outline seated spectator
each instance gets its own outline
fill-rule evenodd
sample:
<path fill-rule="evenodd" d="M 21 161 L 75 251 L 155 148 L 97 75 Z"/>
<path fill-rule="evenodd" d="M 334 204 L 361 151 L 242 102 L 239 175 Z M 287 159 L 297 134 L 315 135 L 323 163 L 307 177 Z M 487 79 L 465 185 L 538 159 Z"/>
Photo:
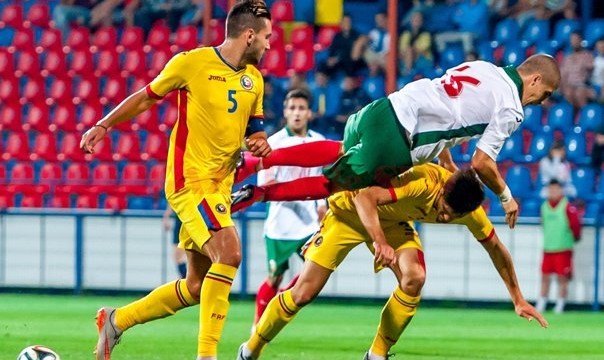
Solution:
<path fill-rule="evenodd" d="M 599 178 L 601 172 L 602 164 L 604 161 L 604 120 L 596 131 L 593 145 L 591 155 L 591 167 L 593 168 L 595 177 L 596 179 Z"/>
<path fill-rule="evenodd" d="M 204 14 L 205 8 L 205 0 L 191 0 L 191 6 L 185 12 L 182 16 L 180 20 L 180 25 L 183 26 L 192 25 L 197 26 L 202 25 L 203 21 Z"/>
<path fill-rule="evenodd" d="M 360 51 L 356 51 L 353 57 L 353 49 L 356 49 L 355 44 L 359 41 L 360 35 L 357 31 L 352 28 L 351 19 L 349 15 L 344 15 L 340 25 L 340 31 L 335 35 L 329 50 L 329 54 L 325 63 L 320 67 L 331 76 L 335 75 L 337 71 L 342 71 L 348 75 L 355 75 L 358 69 L 362 68 L 364 64 L 360 58 Z"/>
<path fill-rule="evenodd" d="M 263 102 L 264 122 L 265 130 L 269 136 L 278 130 L 282 126 L 279 122 L 281 118 L 281 115 L 279 111 L 283 106 L 284 95 L 279 87 L 274 86 L 269 77 L 264 79 L 264 93 Z"/>
<path fill-rule="evenodd" d="M 315 120 L 311 124 L 312 128 L 320 132 L 327 132 L 329 125 L 333 120 L 337 113 L 339 102 L 339 98 L 341 91 L 338 85 L 335 81 L 330 81 L 330 78 L 328 74 L 322 70 L 317 70 L 315 73 L 314 82 L 310 87 L 313 101 L 312 102 L 312 110 L 315 116 Z"/>
<path fill-rule="evenodd" d="M 166 19 L 171 31 L 175 32 L 179 26 L 181 17 L 190 6 L 190 0 L 130 0 L 124 9 L 123 14 L 127 26 L 137 26 L 143 28 L 146 36 L 154 22 L 161 19 Z"/>
<path fill-rule="evenodd" d="M 334 122 L 332 122 L 333 128 L 338 133 L 343 134 L 344 128 L 349 116 L 352 114 L 357 112 L 371 101 L 370 97 L 365 92 L 361 87 L 357 79 L 351 76 L 346 76 L 343 81 L 342 86 L 342 93 L 340 97 L 339 109 Z"/>
<path fill-rule="evenodd" d="M 604 39 L 599 39 L 595 44 L 595 53 L 593 69 L 591 77 L 591 83 L 593 87 L 597 97 L 599 101 L 604 101 L 604 96 L 602 96 L 602 91 L 604 84 Z"/>
<path fill-rule="evenodd" d="M 399 51 L 401 62 L 401 74 L 408 75 L 415 69 L 420 70 L 433 67 L 432 41 L 431 34 L 423 28 L 424 21 L 423 16 L 420 12 L 416 12 L 411 16 L 410 25 L 402 34 L 399 41 Z"/>
<path fill-rule="evenodd" d="M 539 165 L 539 173 L 541 186 L 540 197 L 544 199 L 547 197 L 547 186 L 552 180 L 556 180 L 560 184 L 564 191 L 565 196 L 572 198 L 576 197 L 577 191 L 572 182 L 571 175 L 571 166 L 565 157 L 565 149 L 564 144 L 560 141 L 556 141 L 551 147 L 548 155 L 540 160 Z"/>
<path fill-rule="evenodd" d="M 373 65 L 385 70 L 386 59 L 389 49 L 390 36 L 388 32 L 388 22 L 386 13 L 380 12 L 375 15 L 376 27 L 370 31 L 366 37 L 362 37 L 361 44 L 364 44 L 363 58 L 368 66 Z"/>
<path fill-rule="evenodd" d="M 65 39 L 69 33 L 69 28 L 72 23 L 92 28 L 103 26 L 111 26 L 114 19 L 114 10 L 121 4 L 123 0 L 61 0 L 54 9 L 53 14 L 53 19 L 56 28 L 60 30 Z"/>
<path fill-rule="evenodd" d="M 596 93 L 589 83 L 590 77 L 594 64 L 594 58 L 593 54 L 582 46 L 583 36 L 578 32 L 573 32 L 570 36 L 570 42 L 571 52 L 564 57 L 560 66 L 561 77 L 560 88 L 560 92 L 567 101 L 577 109 L 581 108 L 591 100 L 595 99 Z"/>
<path fill-rule="evenodd" d="M 441 52 L 445 49 L 448 43 L 457 42 L 461 42 L 466 53 L 472 51 L 474 41 L 483 38 L 489 34 L 488 23 L 489 25 L 489 10 L 487 4 L 480 0 L 464 0 L 457 5 L 454 16 L 450 20 L 455 24 L 455 31 L 449 31 L 437 34 L 435 37 L 435 41 L 438 51 Z"/>
<path fill-rule="evenodd" d="M 297 89 L 301 89 L 305 91 L 310 92 L 310 88 L 309 85 L 306 80 L 306 74 L 304 73 L 294 73 L 289 79 L 288 90 L 287 92 Z M 282 109 L 282 106 L 281 107 L 277 109 Z"/>

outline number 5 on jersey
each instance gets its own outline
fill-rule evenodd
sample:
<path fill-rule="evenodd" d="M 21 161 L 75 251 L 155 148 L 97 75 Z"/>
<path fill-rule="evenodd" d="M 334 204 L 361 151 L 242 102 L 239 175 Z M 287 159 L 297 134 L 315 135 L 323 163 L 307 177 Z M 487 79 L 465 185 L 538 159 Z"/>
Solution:
<path fill-rule="evenodd" d="M 236 98 L 235 99 L 236 90 L 228 90 L 228 100 L 231 105 L 229 109 L 228 107 L 228 113 L 233 113 L 237 110 L 237 106 L 238 106 Z"/>

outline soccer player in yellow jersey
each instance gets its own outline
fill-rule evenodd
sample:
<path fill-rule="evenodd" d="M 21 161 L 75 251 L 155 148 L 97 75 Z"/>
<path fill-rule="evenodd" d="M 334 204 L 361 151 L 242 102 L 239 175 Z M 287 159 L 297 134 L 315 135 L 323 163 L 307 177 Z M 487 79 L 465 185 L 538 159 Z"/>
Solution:
<path fill-rule="evenodd" d="M 544 328 L 549 324 L 524 298 L 519 287 L 510 254 L 498 238 L 491 223 L 480 205 L 484 198 L 484 192 L 475 172 L 469 168 L 457 171 L 453 174 L 437 165 L 431 163 L 414 167 L 391 181 L 391 187 L 385 188 L 375 186 L 356 191 L 347 191 L 334 194 L 329 199 L 330 208 L 323 220 L 319 231 L 308 243 L 305 252 L 306 261 L 298 281 L 293 288 L 276 296 L 269 304 L 250 339 L 240 347 L 237 360 L 259 359 L 262 350 L 295 316 L 301 308 L 311 302 L 319 293 L 328 280 L 331 274 L 355 246 L 365 243 L 375 255 L 376 272 L 383 267 L 390 267 L 398 281 L 398 285 L 384 307 L 376 335 L 369 351 L 365 355 L 364 360 L 385 360 L 391 347 L 395 344 L 415 314 L 426 275 L 421 242 L 410 221 L 432 223 L 452 223 L 465 225 L 486 250 L 508 289 L 517 314 L 529 320 L 536 319 Z"/>
<path fill-rule="evenodd" d="M 96 349 L 96 358 L 107 360 L 122 333 L 133 326 L 170 315 L 183 308 L 200 303 L 200 323 L 197 356 L 198 360 L 217 359 L 217 347 L 229 306 L 228 295 L 241 259 L 240 241 L 230 214 L 230 196 L 241 145 L 244 140 L 251 151 L 263 157 L 271 152 L 262 125 L 263 111 L 263 78 L 255 66 L 269 47 L 269 39 L 272 30 L 269 11 L 262 0 L 244 0 L 238 2 L 229 12 L 226 23 L 226 39 L 221 46 L 200 48 L 175 55 L 156 78 L 144 88 L 130 96 L 82 136 L 81 148 L 92 154 L 95 144 L 102 140 L 110 128 L 143 112 L 171 91 L 178 91 L 178 119 L 170 138 L 165 187 L 167 200 L 183 224 L 179 236 L 179 246 L 186 250 L 188 266 L 186 281 L 179 280 L 160 286 L 142 299 L 117 309 L 104 307 L 96 314 L 99 337 Z"/>

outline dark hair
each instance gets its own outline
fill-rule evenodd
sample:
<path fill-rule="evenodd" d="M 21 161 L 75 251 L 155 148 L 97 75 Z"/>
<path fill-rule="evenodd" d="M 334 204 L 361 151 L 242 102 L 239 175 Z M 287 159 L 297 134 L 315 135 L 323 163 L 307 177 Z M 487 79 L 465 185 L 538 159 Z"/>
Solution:
<path fill-rule="evenodd" d="M 447 181 L 444 186 L 444 195 L 446 203 L 450 206 L 455 213 L 460 214 L 464 214 L 475 210 L 485 200 L 485 195 L 482 184 L 477 176 L 476 172 L 472 168 L 469 167 L 456 171 Z"/>
<path fill-rule="evenodd" d="M 290 91 L 289 91 L 286 96 L 284 100 L 284 105 L 285 107 L 289 99 L 296 98 L 301 98 L 306 100 L 309 108 L 310 107 L 311 107 L 312 102 L 312 98 L 310 93 L 307 91 L 303 89 L 294 89 Z"/>
<path fill-rule="evenodd" d="M 230 38 L 236 38 L 247 29 L 251 28 L 258 32 L 264 25 L 263 19 L 271 20 L 271 14 L 264 1 L 260 0 L 243 0 L 238 2 L 237 2 L 229 12 L 226 21 L 226 36 Z"/>
<path fill-rule="evenodd" d="M 555 179 L 551 179 L 548 184 L 549 185 L 551 186 L 552 185 L 562 186 L 561 182 L 558 180 L 554 178 Z"/>

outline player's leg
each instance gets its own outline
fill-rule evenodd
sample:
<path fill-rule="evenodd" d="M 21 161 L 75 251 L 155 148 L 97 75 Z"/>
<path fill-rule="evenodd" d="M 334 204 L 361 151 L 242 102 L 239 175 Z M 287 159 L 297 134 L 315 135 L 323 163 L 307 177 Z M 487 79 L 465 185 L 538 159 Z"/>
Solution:
<path fill-rule="evenodd" d="M 182 227 L 182 223 L 178 217 L 175 218 L 173 229 L 173 245 L 174 243 L 173 251 L 173 255 L 174 263 L 176 264 L 177 270 L 181 278 L 186 278 L 187 268 L 187 257 L 186 252 L 182 249 L 178 247 L 179 239 L 180 228 Z"/>
<path fill-rule="evenodd" d="M 566 251 L 559 254 L 558 271 L 557 270 L 558 276 L 558 295 L 554 309 L 555 313 L 559 314 L 563 313 L 568 295 L 568 289 L 569 283 L 572 277 L 572 251 Z"/>
<path fill-rule="evenodd" d="M 546 310 L 550 288 L 551 278 L 553 267 L 552 254 L 544 253 L 542 262 L 541 271 L 541 278 L 540 295 L 536 302 L 535 307 L 541 314 Z"/>
<path fill-rule="evenodd" d="M 235 174 L 235 183 L 239 183 L 251 175 L 263 169 L 267 169 L 274 166 L 290 166 L 311 167 L 324 166 L 332 164 L 343 154 L 341 142 L 330 140 L 320 140 L 278 149 L 274 149 L 269 156 L 262 158 L 253 156 L 250 152 L 244 152 Z"/>

